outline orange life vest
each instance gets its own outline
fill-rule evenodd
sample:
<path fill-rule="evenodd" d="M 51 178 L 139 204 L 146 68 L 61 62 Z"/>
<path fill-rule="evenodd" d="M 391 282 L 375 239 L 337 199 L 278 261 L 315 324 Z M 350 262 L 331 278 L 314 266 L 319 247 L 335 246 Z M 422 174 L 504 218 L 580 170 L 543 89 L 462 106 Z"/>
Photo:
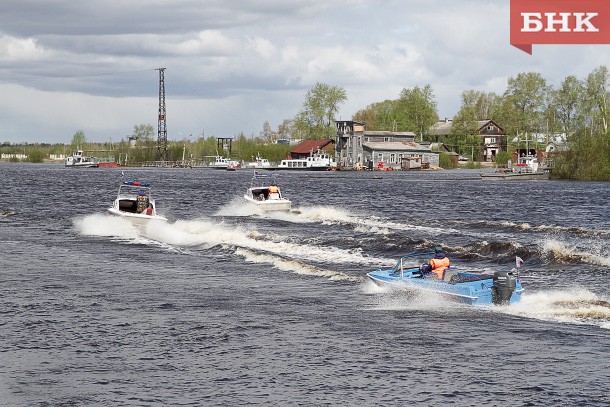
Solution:
<path fill-rule="evenodd" d="M 431 259 L 429 263 L 432 268 L 431 273 L 435 273 L 437 275 L 437 279 L 442 280 L 444 276 L 444 270 L 450 267 L 450 261 L 448 257 L 445 257 L 441 259 L 435 258 Z"/>

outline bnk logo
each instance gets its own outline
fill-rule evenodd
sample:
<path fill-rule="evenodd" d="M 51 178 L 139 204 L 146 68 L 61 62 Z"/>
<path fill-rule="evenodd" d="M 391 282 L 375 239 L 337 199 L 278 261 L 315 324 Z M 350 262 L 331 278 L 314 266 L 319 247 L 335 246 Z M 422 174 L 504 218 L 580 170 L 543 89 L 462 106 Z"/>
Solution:
<path fill-rule="evenodd" d="M 610 44 L 610 1 L 606 0 L 511 0 L 510 7 L 510 44 L 530 54 L 532 53 L 532 44 Z"/>

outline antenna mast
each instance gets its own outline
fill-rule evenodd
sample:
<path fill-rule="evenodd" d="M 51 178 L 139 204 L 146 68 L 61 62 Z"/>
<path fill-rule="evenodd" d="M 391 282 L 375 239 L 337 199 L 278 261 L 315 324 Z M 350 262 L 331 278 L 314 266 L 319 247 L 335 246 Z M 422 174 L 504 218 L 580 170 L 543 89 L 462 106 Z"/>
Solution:
<path fill-rule="evenodd" d="M 156 159 L 162 161 L 168 161 L 167 142 L 166 115 L 165 93 L 164 78 L 164 72 L 166 68 L 156 68 L 159 72 L 159 98 L 158 121 L 158 133 L 157 150 Z"/>

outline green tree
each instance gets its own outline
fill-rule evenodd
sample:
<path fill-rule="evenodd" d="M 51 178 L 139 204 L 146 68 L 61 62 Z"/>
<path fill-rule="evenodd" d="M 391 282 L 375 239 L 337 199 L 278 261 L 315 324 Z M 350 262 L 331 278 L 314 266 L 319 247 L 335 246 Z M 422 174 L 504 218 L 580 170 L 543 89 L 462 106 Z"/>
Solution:
<path fill-rule="evenodd" d="M 399 109 L 403 116 L 402 124 L 404 128 L 414 132 L 422 137 L 424 133 L 427 134 L 430 127 L 438 121 L 437 106 L 431 85 L 427 84 L 422 88 L 416 87 L 412 89 L 403 89 L 400 94 L 399 103 Z"/>
<path fill-rule="evenodd" d="M 590 121 L 590 125 L 593 131 L 600 130 L 605 134 L 608 129 L 608 124 L 610 120 L 609 112 L 610 110 L 609 105 L 610 99 L 608 90 L 610 81 L 608 69 L 605 65 L 595 69 L 587 76 L 585 88 L 585 106 L 586 110 L 589 114 Z"/>
<path fill-rule="evenodd" d="M 29 152 L 28 157 L 28 161 L 34 163 L 40 163 L 44 162 L 44 160 L 45 154 L 43 150 L 39 149 L 34 149 Z"/>
<path fill-rule="evenodd" d="M 452 121 L 450 133 L 446 144 L 456 151 L 461 155 L 471 157 L 472 160 L 478 160 L 481 155 L 481 140 L 478 134 L 478 127 L 479 114 L 483 114 L 477 109 L 483 94 L 475 91 L 466 91 L 462 93 L 462 106 Z"/>
<path fill-rule="evenodd" d="M 305 99 L 302 109 L 294 119 L 294 130 L 302 138 L 311 138 L 315 139 L 332 138 L 335 134 L 335 130 L 334 121 L 340 105 L 347 100 L 347 96 L 346 92 L 342 87 L 334 86 L 322 83 L 316 83 L 316 85 L 306 93 Z"/>
<path fill-rule="evenodd" d="M 261 131 L 260 136 L 263 141 L 267 143 L 273 143 L 276 141 L 277 137 L 277 132 L 273 131 L 269 122 L 265 121 L 263 125 L 263 130 Z"/>
<path fill-rule="evenodd" d="M 86 139 L 85 132 L 82 130 L 77 130 L 74 134 L 72 138 L 71 144 L 71 148 L 74 150 L 83 149 L 87 141 Z"/>
<path fill-rule="evenodd" d="M 284 119 L 282 123 L 278 126 L 277 137 L 281 139 L 285 139 L 290 138 L 292 134 L 293 120 L 288 119 Z"/>
<path fill-rule="evenodd" d="M 502 152 L 498 152 L 495 158 L 497 166 L 498 165 L 505 166 L 509 163 L 507 162 L 512 159 L 512 155 L 510 152 L 504 151 L 500 151 Z"/>
<path fill-rule="evenodd" d="M 139 125 L 134 125 L 134 128 L 132 136 L 141 141 L 142 142 L 149 142 L 153 141 L 154 131 L 154 127 L 150 124 L 141 124 Z"/>
<path fill-rule="evenodd" d="M 407 131 L 409 130 L 401 126 L 399 129 L 399 120 L 402 124 L 402 121 L 399 117 L 399 102 L 396 100 L 386 100 L 386 101 L 374 103 L 359 111 L 352 117 L 354 121 L 365 123 L 367 130 L 387 130 L 396 131 L 403 130 Z"/>
<path fill-rule="evenodd" d="M 499 98 L 495 93 L 491 92 L 488 93 L 475 90 L 468 90 L 463 92 L 461 96 L 462 102 L 462 107 L 472 107 L 474 110 L 474 115 L 477 120 L 486 120 L 493 119 L 499 107 Z"/>
<path fill-rule="evenodd" d="M 510 129 L 509 133 L 516 134 L 528 132 L 529 133 L 538 133 L 545 128 L 543 121 L 543 114 L 549 88 L 544 78 L 538 73 L 519 73 L 516 78 L 510 77 L 508 80 L 508 87 L 504 94 L 505 103 L 512 105 L 510 121 L 501 121 Z"/>
<path fill-rule="evenodd" d="M 567 135 L 575 133 L 580 126 L 579 107 L 582 103 L 584 92 L 583 83 L 572 75 L 567 77 L 562 81 L 561 86 L 558 90 L 552 92 L 557 120 L 561 131 Z"/>

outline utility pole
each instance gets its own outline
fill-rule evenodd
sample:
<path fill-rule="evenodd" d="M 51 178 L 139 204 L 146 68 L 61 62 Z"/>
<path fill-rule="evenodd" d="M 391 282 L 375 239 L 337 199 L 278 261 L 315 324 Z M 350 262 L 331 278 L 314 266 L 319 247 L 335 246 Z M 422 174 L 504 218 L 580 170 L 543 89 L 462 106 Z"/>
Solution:
<path fill-rule="evenodd" d="M 156 68 L 159 72 L 159 97 L 158 120 L 158 133 L 157 150 L 156 159 L 159 161 L 168 161 L 167 142 L 166 115 L 165 95 L 164 76 L 164 72 L 166 68 Z"/>

